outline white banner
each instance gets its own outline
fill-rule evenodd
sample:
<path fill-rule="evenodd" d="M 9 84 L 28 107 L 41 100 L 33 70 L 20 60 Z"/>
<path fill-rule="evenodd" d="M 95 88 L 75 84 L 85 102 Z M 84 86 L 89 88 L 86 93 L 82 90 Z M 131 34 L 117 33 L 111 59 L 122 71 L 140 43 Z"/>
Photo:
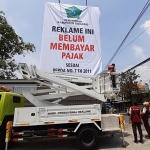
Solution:
<path fill-rule="evenodd" d="M 99 24 L 100 12 L 98 7 L 92 7 L 73 5 L 66 4 L 52 3 L 47 2 L 45 5 L 45 9 L 43 29 L 42 40 L 41 52 L 40 65 L 40 69 L 44 70 L 57 71 L 69 73 L 77 73 L 89 75 L 96 75 L 102 71 L 101 49 L 100 44 L 100 26 Z"/>

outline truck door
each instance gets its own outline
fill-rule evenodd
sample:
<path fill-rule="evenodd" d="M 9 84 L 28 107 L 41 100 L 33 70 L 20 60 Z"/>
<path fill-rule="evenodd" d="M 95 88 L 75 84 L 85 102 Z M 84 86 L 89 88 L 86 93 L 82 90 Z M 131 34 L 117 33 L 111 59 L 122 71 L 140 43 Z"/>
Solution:
<path fill-rule="evenodd" d="M 1 105 L 1 101 L 2 95 L 0 93 L 0 122 L 3 120 L 1 120 L 2 118 L 2 110 L 1 107 L 2 109 Z M 2 124 L 0 124 L 0 125 L 1 125 Z"/>
<path fill-rule="evenodd" d="M 11 114 L 9 115 L 14 114 L 14 112 L 15 108 L 20 107 L 22 107 L 22 97 L 12 94 L 9 94 L 8 97 L 8 102 L 9 100 L 8 107 L 9 108 L 8 113 Z"/>
<path fill-rule="evenodd" d="M 2 95 L 0 93 L 0 111 L 1 109 L 1 99 Z"/>

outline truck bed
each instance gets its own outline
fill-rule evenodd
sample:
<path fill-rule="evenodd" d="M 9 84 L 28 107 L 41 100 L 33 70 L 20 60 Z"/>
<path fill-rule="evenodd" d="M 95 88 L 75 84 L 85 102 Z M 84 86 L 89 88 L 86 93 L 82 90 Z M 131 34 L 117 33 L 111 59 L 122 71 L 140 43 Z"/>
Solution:
<path fill-rule="evenodd" d="M 32 107 L 16 108 L 15 111 L 13 126 L 13 127 L 28 126 L 49 125 L 54 124 L 52 125 L 61 124 L 78 123 L 83 124 L 94 123 L 97 121 L 99 122 L 97 128 L 98 126 L 99 130 L 106 131 L 111 131 L 120 130 L 119 121 L 119 116 L 121 115 L 113 114 L 101 114 L 100 104 L 94 104 L 90 105 L 81 105 L 63 106 L 59 106 L 39 107 Z"/>
<path fill-rule="evenodd" d="M 100 105 L 98 104 L 93 104 L 91 105 L 82 105 L 64 106 L 56 106 L 50 107 L 52 106 L 46 107 L 30 107 L 20 108 L 16 108 L 15 111 L 13 126 L 22 126 L 31 125 L 29 126 L 35 125 L 54 124 L 59 124 L 76 122 L 85 123 L 91 123 L 96 120 L 99 121 L 101 120 L 101 112 Z"/>

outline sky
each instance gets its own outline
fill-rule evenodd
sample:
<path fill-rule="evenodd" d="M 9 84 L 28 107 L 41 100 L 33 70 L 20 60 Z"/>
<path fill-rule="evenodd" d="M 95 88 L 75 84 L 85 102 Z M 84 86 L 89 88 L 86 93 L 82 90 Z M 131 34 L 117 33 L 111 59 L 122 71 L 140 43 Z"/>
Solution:
<path fill-rule="evenodd" d="M 87 0 L 88 7 L 89 6 L 99 7 L 100 11 L 100 40 L 102 56 L 102 62 L 103 68 L 107 64 L 125 37 L 145 5 L 148 0 Z M 50 0 L 52 1 L 42 0 L 0 0 L 0 8 L 5 14 L 6 19 L 13 28 L 18 35 L 22 37 L 25 42 L 30 42 L 34 44 L 36 48 L 36 52 L 34 53 L 27 54 L 26 57 L 19 56 L 15 56 L 16 62 L 25 62 L 30 65 L 30 64 L 34 64 L 39 68 L 42 37 L 43 24 L 45 3 L 50 2 L 58 3 L 58 0 Z M 116 63 L 116 71 L 120 73 L 123 72 L 150 57 L 150 28 L 148 28 L 150 25 L 150 6 L 136 25 L 127 39 L 120 50 L 120 53 L 115 57 L 111 63 Z M 150 83 L 150 63 L 148 62 L 141 66 L 136 69 L 136 72 L 141 76 L 139 80 L 143 83 Z M 68 0 L 60 0 L 61 3 L 66 4 L 82 5 L 86 5 L 86 0 L 76 0 L 72 1 Z"/>

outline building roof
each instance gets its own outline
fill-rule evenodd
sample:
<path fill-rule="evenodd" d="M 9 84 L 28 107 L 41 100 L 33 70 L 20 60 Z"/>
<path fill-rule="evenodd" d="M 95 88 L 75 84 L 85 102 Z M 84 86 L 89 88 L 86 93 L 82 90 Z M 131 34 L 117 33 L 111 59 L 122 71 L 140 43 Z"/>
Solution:
<path fill-rule="evenodd" d="M 0 79 L 0 84 L 38 84 L 35 82 L 24 79 Z"/>
<path fill-rule="evenodd" d="M 137 84 L 138 88 L 141 89 L 145 89 L 145 86 L 141 84 Z"/>

